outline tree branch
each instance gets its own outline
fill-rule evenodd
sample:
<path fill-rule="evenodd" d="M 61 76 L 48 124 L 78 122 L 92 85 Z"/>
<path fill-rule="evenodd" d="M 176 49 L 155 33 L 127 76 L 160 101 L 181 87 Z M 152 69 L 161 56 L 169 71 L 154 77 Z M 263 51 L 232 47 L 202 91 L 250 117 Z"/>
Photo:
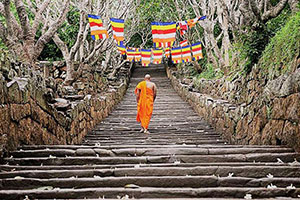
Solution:
<path fill-rule="evenodd" d="M 49 28 L 44 35 L 41 36 L 37 42 L 35 46 L 35 53 L 34 57 L 38 57 L 39 55 L 43 49 L 44 45 L 50 41 L 58 29 L 63 23 L 65 19 L 69 9 L 70 1 L 71 0 L 66 0 L 61 13 L 57 20 L 52 24 L 51 24 Z"/>
<path fill-rule="evenodd" d="M 25 7 L 25 6 L 22 0 L 15 0 L 15 4 L 17 11 L 20 22 L 23 32 L 23 37 L 25 40 L 34 38 L 34 36 L 31 30 L 30 24 L 29 21 Z"/>
<path fill-rule="evenodd" d="M 36 13 L 34 21 L 32 27 L 32 31 L 35 36 L 36 33 L 40 23 L 45 20 L 42 19 L 42 14 L 48 6 L 51 1 L 52 0 L 45 0 L 41 6 L 39 8 L 38 12 Z"/>
<path fill-rule="evenodd" d="M 280 13 L 284 8 L 288 0 L 280 0 L 280 2 L 275 6 L 270 9 L 264 13 L 263 14 L 261 18 L 263 22 L 267 22 L 266 21 L 279 15 Z"/>

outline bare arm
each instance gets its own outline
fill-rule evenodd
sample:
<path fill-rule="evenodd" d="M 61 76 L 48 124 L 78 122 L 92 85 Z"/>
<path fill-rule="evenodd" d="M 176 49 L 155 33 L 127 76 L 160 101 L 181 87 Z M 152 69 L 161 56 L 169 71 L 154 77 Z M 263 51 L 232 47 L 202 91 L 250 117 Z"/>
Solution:
<path fill-rule="evenodd" d="M 154 83 L 153 90 L 153 101 L 155 101 L 157 93 L 157 88 L 155 84 Z"/>
<path fill-rule="evenodd" d="M 140 89 L 138 89 L 136 93 L 136 102 L 138 103 L 139 102 L 140 94 Z"/>

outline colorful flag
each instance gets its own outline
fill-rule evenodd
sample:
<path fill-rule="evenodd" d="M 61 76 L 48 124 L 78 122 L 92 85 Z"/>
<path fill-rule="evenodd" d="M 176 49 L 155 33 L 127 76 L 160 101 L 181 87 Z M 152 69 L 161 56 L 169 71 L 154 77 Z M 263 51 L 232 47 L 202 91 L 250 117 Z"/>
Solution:
<path fill-rule="evenodd" d="M 182 21 L 178 22 L 178 29 L 180 30 L 180 34 L 183 35 L 187 32 L 188 28 L 188 26 L 187 21 Z"/>
<path fill-rule="evenodd" d="M 161 48 L 172 47 L 175 41 L 176 31 L 176 22 L 152 22 L 151 25 L 153 39 L 154 47 L 157 48 Z"/>
<path fill-rule="evenodd" d="M 135 54 L 135 50 L 127 48 L 126 51 L 127 57 L 127 61 L 131 62 L 134 61 Z"/>
<path fill-rule="evenodd" d="M 108 34 L 106 29 L 103 27 L 103 23 L 100 17 L 100 16 L 88 14 L 88 18 L 90 26 L 92 39 L 95 40 L 104 39 L 108 38 Z"/>
<path fill-rule="evenodd" d="M 188 42 L 189 41 L 185 40 L 180 42 L 180 46 L 183 47 L 188 45 Z"/>
<path fill-rule="evenodd" d="M 123 44 L 123 41 L 121 41 L 120 44 L 117 44 L 117 48 L 120 53 L 120 54 L 125 55 L 126 53 L 126 48 Z"/>
<path fill-rule="evenodd" d="M 122 19 L 110 18 L 112 28 L 113 32 L 113 36 L 114 38 L 117 42 L 119 44 L 118 42 L 123 41 L 124 41 L 124 20 Z"/>
<path fill-rule="evenodd" d="M 170 57 L 170 48 L 169 47 L 164 49 L 165 51 L 165 57 L 168 58 Z"/>
<path fill-rule="evenodd" d="M 172 48 L 171 52 L 172 58 L 172 60 L 174 64 L 181 63 L 182 61 L 182 48 L 180 47 L 176 47 L 178 48 Z"/>
<path fill-rule="evenodd" d="M 190 46 L 184 46 L 186 47 L 182 47 L 182 61 L 183 63 L 187 62 L 191 62 L 192 60 L 191 51 Z"/>
<path fill-rule="evenodd" d="M 161 64 L 162 60 L 163 53 L 163 49 L 154 49 L 152 50 L 153 56 L 153 63 L 156 64 Z"/>
<path fill-rule="evenodd" d="M 198 60 L 203 58 L 202 49 L 202 47 L 201 42 L 199 42 L 194 44 L 193 43 L 192 48 L 193 60 Z"/>
<path fill-rule="evenodd" d="M 151 60 L 151 49 L 141 49 L 142 65 L 143 66 L 149 66 L 151 61 L 150 58 Z"/>
<path fill-rule="evenodd" d="M 135 50 L 135 54 L 134 58 L 135 62 L 140 62 L 141 60 L 141 53 L 139 48 L 136 48 Z"/>
<path fill-rule="evenodd" d="M 206 19 L 206 16 L 201 16 L 203 17 L 198 17 L 193 19 L 187 20 L 187 23 L 189 27 L 190 28 L 194 27 L 198 21 Z"/>

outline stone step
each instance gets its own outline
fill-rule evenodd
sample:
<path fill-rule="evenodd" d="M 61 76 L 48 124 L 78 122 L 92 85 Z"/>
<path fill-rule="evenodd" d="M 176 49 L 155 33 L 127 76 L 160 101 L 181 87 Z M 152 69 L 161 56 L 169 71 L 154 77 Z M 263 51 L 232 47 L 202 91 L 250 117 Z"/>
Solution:
<path fill-rule="evenodd" d="M 227 164 L 223 163 L 225 165 L 213 165 L 216 163 L 194 163 L 198 166 L 186 166 L 188 165 L 183 163 L 175 165 L 184 165 L 182 166 L 168 166 L 165 164 L 161 164 L 157 166 L 153 164 L 149 165 L 142 164 L 126 165 L 119 165 L 115 168 L 111 165 L 97 166 L 99 165 L 89 166 L 85 166 L 88 168 L 83 168 L 83 165 L 79 166 L 70 165 L 66 166 L 29 166 L 17 166 L 24 169 L 23 170 L 2 172 L 0 174 L 1 179 L 10 178 L 41 178 L 45 179 L 54 178 L 86 177 L 92 177 L 96 176 L 105 177 L 120 177 L 143 176 L 156 176 L 160 177 L 167 176 L 211 176 L 213 175 L 221 177 L 227 177 L 230 173 L 234 173 L 234 177 L 263 178 L 267 178 L 267 175 L 271 174 L 276 178 L 281 177 L 299 178 L 300 176 L 299 166 L 277 166 L 276 164 L 268 166 L 261 165 L 253 163 L 245 164 L 247 163 L 239 163 L 235 165 L 227 166 Z M 5 167 L 4 165 L 2 169 L 10 169 Z"/>
<path fill-rule="evenodd" d="M 36 189 L 42 187 L 65 188 L 76 188 L 109 187 L 124 187 L 127 185 L 133 184 L 139 187 L 163 187 L 167 188 L 178 187 L 200 188 L 213 187 L 252 187 L 266 187 L 271 184 L 281 188 L 285 188 L 291 185 L 300 188 L 300 178 L 282 178 L 284 177 L 276 178 L 263 178 L 255 179 L 257 178 L 234 177 L 201 176 L 165 176 L 161 177 L 151 176 L 114 177 L 105 177 L 95 176 L 91 178 L 80 178 L 76 177 L 43 179 L 39 178 L 21 178 L 17 179 L 13 178 L 2 179 L 1 181 L 0 190 L 4 189 L 8 190 L 23 189 Z"/>
<path fill-rule="evenodd" d="M 222 148 L 230 148 L 228 149 L 237 148 L 253 148 L 270 149 L 283 147 L 281 148 L 288 148 L 284 146 L 270 145 L 231 145 L 225 144 L 227 145 L 167 145 L 163 146 L 157 145 L 115 145 L 111 146 L 111 145 L 107 146 L 103 145 L 74 145 L 27 145 L 19 147 L 18 149 L 22 151 L 22 150 L 26 150 L 47 149 L 55 149 L 59 148 L 68 149 L 86 149 L 95 148 L 107 149 L 134 148 L 189 148 L 200 148 L 198 147 L 207 148 L 215 148 L 213 149 Z"/>
<path fill-rule="evenodd" d="M 49 157 L 49 155 L 58 157 L 75 156 L 96 156 L 97 154 L 101 157 L 106 156 L 140 156 L 163 155 L 213 155 L 236 154 L 263 153 L 293 153 L 293 150 L 289 148 L 275 148 L 271 149 L 255 148 L 238 148 L 234 149 L 228 148 L 204 148 L 198 147 L 200 148 L 166 148 L 162 149 L 152 148 L 134 148 L 112 149 L 110 150 L 98 148 L 83 149 L 79 148 L 75 150 L 67 149 L 52 149 L 36 150 L 32 150 L 14 151 L 9 154 L 15 158 L 28 157 Z"/>
<path fill-rule="evenodd" d="M 90 140 L 88 139 L 83 141 L 82 144 L 91 145 L 95 145 L 99 143 L 103 145 L 112 145 L 121 144 L 119 145 L 126 144 L 136 145 L 143 144 L 159 145 L 178 144 L 196 144 L 200 145 L 209 144 L 222 144 L 227 143 L 222 140 L 219 140 L 207 139 L 192 141 L 194 140 L 172 140 L 168 141 L 164 140 L 158 140 L 153 139 L 153 140 L 149 138 L 150 139 L 134 140 L 136 141 L 128 140 L 125 141 L 121 140 L 108 141 L 98 140 Z"/>
<path fill-rule="evenodd" d="M 300 155 L 296 153 L 250 153 L 248 154 L 235 154 L 213 155 L 179 155 L 157 156 L 140 156 L 124 157 L 120 156 L 112 157 L 96 157 L 92 156 L 80 157 L 82 156 L 74 157 L 43 157 L 11 158 L 5 158 L 4 161 L 14 165 L 18 164 L 21 165 L 73 165 L 100 164 L 126 164 L 130 163 L 134 164 L 145 163 L 170 163 L 178 161 L 185 163 L 194 163 L 217 162 L 277 162 L 279 158 L 282 162 L 293 162 L 295 159 L 300 160 Z"/>
<path fill-rule="evenodd" d="M 278 188 L 271 189 L 262 187 L 258 188 L 249 188 L 245 187 L 243 188 L 235 187 L 191 188 L 175 188 L 153 187 L 127 188 L 121 187 L 114 188 L 94 188 L 72 189 L 64 189 L 42 190 L 38 189 L 28 190 L 0 190 L 0 198 L 8 200 L 12 200 L 24 198 L 27 194 L 30 198 L 34 197 L 39 199 L 44 198 L 60 198 L 64 199 L 77 198 L 115 198 L 127 195 L 131 198 L 158 198 L 162 199 L 169 198 L 188 198 L 209 197 L 213 195 L 215 197 L 223 197 L 243 198 L 247 194 L 251 194 L 255 198 L 289 197 L 297 197 L 300 193 L 300 189 L 296 189 Z"/>
<path fill-rule="evenodd" d="M 0 165 L 0 172 L 10 172 L 26 170 L 63 170 L 94 169 L 110 169 L 115 168 L 113 169 L 122 168 L 133 168 L 138 166 L 135 164 L 120 164 L 112 165 L 108 164 L 98 165 L 67 165 L 59 166 L 61 165 L 37 166 L 26 166 L 14 165 L 10 165 L 4 164 L 6 165 Z M 270 163 L 262 163 L 258 162 L 246 163 L 242 162 L 228 163 L 227 162 L 223 163 L 215 162 L 217 163 L 182 163 L 178 162 L 170 163 L 165 163 L 143 164 L 139 164 L 138 167 L 187 167 L 212 166 L 225 167 L 232 166 L 236 167 L 238 166 L 242 167 L 249 166 L 261 166 L 266 167 L 264 166 L 272 167 L 270 166 L 285 167 L 290 167 L 290 166 L 294 167 L 294 170 L 298 168 L 300 164 L 295 162 L 287 163 L 272 162 Z"/>

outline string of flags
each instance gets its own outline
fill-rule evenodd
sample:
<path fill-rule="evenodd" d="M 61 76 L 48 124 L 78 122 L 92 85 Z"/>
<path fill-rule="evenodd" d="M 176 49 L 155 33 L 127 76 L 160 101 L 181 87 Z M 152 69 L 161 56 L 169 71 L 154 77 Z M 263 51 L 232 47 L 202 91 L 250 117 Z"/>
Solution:
<path fill-rule="evenodd" d="M 164 55 L 167 58 L 172 58 L 173 64 L 190 62 L 193 60 L 198 60 L 203 58 L 201 41 L 191 45 L 190 46 L 188 40 L 184 40 L 179 43 L 180 47 L 174 47 L 175 42 L 176 38 L 176 31 L 179 30 L 181 36 L 183 36 L 201 20 L 207 19 L 205 15 L 201 17 L 199 17 L 185 21 L 175 22 L 152 22 L 151 25 L 154 49 L 143 49 L 128 47 L 124 46 L 124 19 L 110 18 L 110 22 L 112 27 L 113 37 L 116 42 L 117 49 L 121 55 L 127 55 L 127 61 L 132 62 L 141 62 L 143 66 L 149 66 L 151 63 L 156 64 L 160 64 Z M 93 40 L 105 39 L 109 37 L 107 31 L 103 26 L 103 23 L 100 16 L 88 14 L 88 18 L 89 22 L 91 31 L 91 36 Z"/>

